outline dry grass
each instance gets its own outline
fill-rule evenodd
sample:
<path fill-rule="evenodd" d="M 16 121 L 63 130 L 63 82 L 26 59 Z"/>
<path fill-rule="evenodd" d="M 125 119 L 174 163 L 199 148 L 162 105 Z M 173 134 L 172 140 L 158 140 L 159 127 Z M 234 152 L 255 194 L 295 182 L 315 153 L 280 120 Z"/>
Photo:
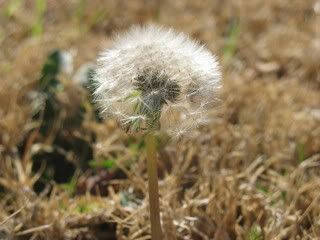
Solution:
<path fill-rule="evenodd" d="M 59 93 L 58 98 L 63 113 L 54 130 L 44 136 L 39 134 L 39 122 L 32 119 L 31 104 L 28 94 L 36 88 L 36 82 L 48 52 L 53 49 L 72 49 L 76 52 L 75 67 L 94 60 L 99 49 L 109 45 L 111 33 L 116 30 L 123 29 L 134 23 L 151 21 L 171 26 L 186 32 L 206 43 L 209 48 L 218 53 L 224 68 L 223 90 L 220 104 L 212 114 L 211 124 L 189 134 L 178 142 L 163 143 L 159 152 L 159 164 L 162 224 L 167 239 L 319 239 L 320 233 L 320 38 L 320 3 L 316 0 L 284 0 L 172 1 L 105 1 L 101 0 L 85 1 L 59 1 L 47 0 L 47 10 L 44 16 L 44 31 L 39 37 L 31 37 L 32 28 L 36 21 L 33 14 L 35 1 L 28 0 L 12 13 L 4 11 L 12 1 L 0 1 L 1 16 L 0 41 L 0 192 L 0 239 L 150 239 L 145 156 L 144 147 L 137 149 L 141 136 L 128 136 L 111 121 L 97 122 L 92 119 L 92 109 L 87 110 L 80 128 L 67 129 L 65 123 L 86 96 L 87 92 L 72 81 L 68 75 L 59 76 L 65 84 L 64 92 Z M 35 183 L 44 181 L 42 175 L 48 161 L 34 171 L 34 153 L 51 148 L 60 133 L 68 140 L 71 136 L 83 139 L 92 147 L 94 159 L 105 159 L 116 158 L 117 170 L 91 169 L 83 166 L 76 152 L 68 155 L 68 161 L 80 169 L 76 179 L 68 190 L 51 179 L 45 181 L 45 187 L 40 191 L 36 190 Z"/>

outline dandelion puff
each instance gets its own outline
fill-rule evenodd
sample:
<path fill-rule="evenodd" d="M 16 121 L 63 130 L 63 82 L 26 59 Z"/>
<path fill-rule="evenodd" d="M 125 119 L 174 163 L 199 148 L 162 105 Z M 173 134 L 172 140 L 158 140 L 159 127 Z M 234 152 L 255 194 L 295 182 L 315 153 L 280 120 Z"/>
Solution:
<path fill-rule="evenodd" d="M 131 27 L 130 31 L 117 35 L 113 47 L 101 53 L 98 59 L 94 79 L 95 89 L 94 93 L 96 101 L 100 106 L 102 112 L 117 119 L 128 131 L 135 131 L 147 129 L 157 130 L 161 129 L 173 134 L 182 133 L 191 129 L 206 121 L 207 111 L 216 102 L 217 92 L 220 87 L 220 72 L 216 57 L 201 45 L 182 33 L 177 33 L 173 30 L 153 25 Z"/>

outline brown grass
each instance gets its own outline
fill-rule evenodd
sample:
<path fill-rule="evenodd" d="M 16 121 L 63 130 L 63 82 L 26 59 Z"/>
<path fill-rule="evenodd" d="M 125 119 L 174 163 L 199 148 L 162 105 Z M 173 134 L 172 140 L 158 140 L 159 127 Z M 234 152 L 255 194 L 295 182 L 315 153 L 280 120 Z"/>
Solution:
<path fill-rule="evenodd" d="M 320 233 L 320 58 L 319 24 L 320 20 L 319 2 L 315 0 L 262 0 L 194 1 L 190 0 L 164 1 L 112 1 L 106 0 L 80 1 L 47 1 L 47 10 L 44 17 L 44 33 L 39 37 L 31 38 L 30 30 L 34 22 L 34 1 L 28 0 L 9 17 L 3 10 L 0 17 L 0 180 L 1 189 L 0 214 L 0 239 L 150 239 L 147 191 L 145 150 L 134 151 L 128 145 L 128 137 L 113 121 L 95 122 L 89 112 L 79 129 L 68 130 L 66 134 L 86 139 L 93 148 L 94 159 L 116 158 L 117 170 L 111 173 L 103 169 L 79 169 L 75 191 L 71 193 L 52 180 L 47 181 L 41 192 L 35 190 L 34 184 L 40 180 L 45 166 L 36 171 L 32 171 L 34 150 L 50 148 L 57 133 L 66 131 L 63 124 L 47 136 L 39 137 L 38 130 L 39 123 L 32 119 L 29 92 L 36 88 L 36 82 L 48 52 L 53 49 L 72 49 L 76 52 L 75 67 L 94 60 L 99 49 L 110 45 L 112 32 L 126 28 L 132 24 L 151 21 L 170 26 L 186 32 L 203 42 L 219 55 L 224 67 L 223 89 L 220 105 L 211 113 L 213 121 L 209 125 L 190 133 L 179 141 L 161 145 L 159 153 L 160 193 L 161 214 L 164 233 L 167 239 L 319 239 Z M 67 117 L 88 94 L 63 74 L 62 78 L 67 88 L 58 96 Z M 77 157 L 71 154 L 68 159 L 76 166 L 81 166 Z M 0 9 L 6 9 L 11 1 L 0 2 Z M 133 143 L 139 143 L 140 136 L 131 136 Z"/>

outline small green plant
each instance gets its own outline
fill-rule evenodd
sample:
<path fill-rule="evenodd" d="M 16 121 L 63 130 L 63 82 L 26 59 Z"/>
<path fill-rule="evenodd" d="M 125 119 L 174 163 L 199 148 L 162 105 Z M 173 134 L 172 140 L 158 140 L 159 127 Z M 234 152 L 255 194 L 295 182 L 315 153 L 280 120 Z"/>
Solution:
<path fill-rule="evenodd" d="M 87 0 L 80 0 L 79 2 L 78 0 L 76 7 L 75 6 L 74 17 L 73 15 L 75 22 L 76 20 L 76 22 L 80 27 L 81 21 L 82 23 L 84 21 L 84 17 L 87 3 Z"/>
<path fill-rule="evenodd" d="M 255 225 L 252 225 L 247 234 L 245 239 L 248 240 L 262 240 L 264 239 L 263 236 L 261 227 L 257 224 L 253 224 Z"/>
<path fill-rule="evenodd" d="M 102 168 L 100 167 L 107 169 L 111 169 L 115 167 L 115 161 L 117 160 L 113 159 L 106 159 L 102 161 L 93 160 L 89 162 L 89 166 L 93 168 L 99 168 L 97 167 Z"/>
<path fill-rule="evenodd" d="M 77 212 L 83 214 L 88 214 L 93 212 L 98 209 L 99 209 L 99 205 L 94 202 L 87 201 L 83 200 L 82 200 L 78 202 L 76 207 L 75 210 Z"/>
<path fill-rule="evenodd" d="M 17 11 L 21 8 L 23 1 L 21 0 L 10 0 L 8 3 L 7 8 L 6 6 L 5 14 L 7 17 L 11 17 L 14 16 Z"/>
<path fill-rule="evenodd" d="M 296 150 L 298 163 L 302 163 L 305 159 L 305 148 L 304 144 L 298 143 L 296 146 Z"/>
<path fill-rule="evenodd" d="M 47 143 L 47 148 L 43 147 L 33 155 L 34 167 L 34 171 L 38 171 L 45 162 L 46 167 L 42 177 L 43 182 L 47 182 L 46 176 L 60 183 L 64 183 L 68 182 L 64 187 L 72 194 L 74 191 L 74 178 L 69 182 L 73 175 L 77 167 L 82 168 L 88 166 L 88 159 L 93 159 L 93 150 L 91 144 L 94 139 L 83 137 L 82 134 L 89 134 L 82 130 L 82 124 L 85 114 L 94 120 L 97 120 L 92 110 L 93 106 L 85 97 L 79 98 L 83 102 L 70 103 L 73 109 L 72 114 L 66 114 L 66 109 L 65 104 L 61 99 L 61 94 L 68 94 L 68 87 L 66 82 L 61 80 L 61 76 L 64 72 L 66 62 L 64 58 L 67 53 L 57 49 L 49 53 L 45 62 L 42 67 L 40 75 L 37 82 L 37 89 L 30 94 L 33 110 L 33 119 L 38 123 L 37 128 L 39 139 Z M 78 159 L 77 163 L 69 160 L 74 157 Z M 80 135 L 74 134 L 75 129 Z M 76 85 L 73 87 L 81 87 Z"/>
<path fill-rule="evenodd" d="M 268 194 L 268 190 L 267 186 L 259 182 L 257 182 L 256 185 L 257 190 L 265 194 Z"/>
<path fill-rule="evenodd" d="M 77 4 L 74 16 L 73 17 L 76 23 L 79 27 L 79 30 L 84 33 L 88 31 L 104 19 L 105 19 L 108 13 L 106 8 L 96 9 L 87 15 L 86 12 L 88 4 L 88 1 L 90 4 L 90 1 L 86 0 L 79 0 Z"/>
<path fill-rule="evenodd" d="M 37 37 L 35 36 L 39 36 L 43 33 L 44 17 L 44 12 L 45 14 L 47 3 L 46 5 L 46 0 L 35 0 L 35 19 L 32 26 L 31 30 L 32 36 Z"/>
<path fill-rule="evenodd" d="M 59 104 L 56 95 L 59 91 L 63 91 L 63 84 L 59 81 L 58 76 L 61 70 L 61 52 L 58 50 L 54 50 L 49 54 L 45 63 L 42 68 L 41 75 L 38 81 L 39 93 L 41 96 L 41 98 L 35 100 L 36 105 L 40 105 L 36 103 L 40 99 L 44 99 L 44 109 L 36 108 L 34 113 L 36 118 L 42 118 L 42 124 L 40 130 L 43 134 L 47 133 L 52 126 L 60 110 Z"/>
<path fill-rule="evenodd" d="M 79 174 L 77 171 L 75 173 L 69 182 L 61 185 L 63 189 L 67 191 L 70 194 L 68 195 L 72 195 L 74 194 L 76 190 L 77 182 Z"/>
<path fill-rule="evenodd" d="M 239 25 L 238 20 L 234 19 L 230 22 L 228 32 L 225 40 L 225 44 L 223 50 L 223 60 L 227 63 L 231 60 L 235 53 L 237 48 L 237 42 L 239 34 Z"/>

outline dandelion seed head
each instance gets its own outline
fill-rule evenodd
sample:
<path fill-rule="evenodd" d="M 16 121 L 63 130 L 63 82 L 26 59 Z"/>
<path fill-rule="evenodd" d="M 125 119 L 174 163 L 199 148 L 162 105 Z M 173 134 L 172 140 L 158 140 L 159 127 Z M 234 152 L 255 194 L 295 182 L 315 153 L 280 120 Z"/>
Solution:
<path fill-rule="evenodd" d="M 98 59 L 94 79 L 95 89 L 94 94 L 102 113 L 116 118 L 127 129 L 133 131 L 145 129 L 162 129 L 174 134 L 185 132 L 206 121 L 207 111 L 217 101 L 217 93 L 220 86 L 220 70 L 215 56 L 198 43 L 192 40 L 186 35 L 182 33 L 177 33 L 173 30 L 153 25 L 131 27 L 130 31 L 117 35 L 113 47 L 101 53 Z"/>

